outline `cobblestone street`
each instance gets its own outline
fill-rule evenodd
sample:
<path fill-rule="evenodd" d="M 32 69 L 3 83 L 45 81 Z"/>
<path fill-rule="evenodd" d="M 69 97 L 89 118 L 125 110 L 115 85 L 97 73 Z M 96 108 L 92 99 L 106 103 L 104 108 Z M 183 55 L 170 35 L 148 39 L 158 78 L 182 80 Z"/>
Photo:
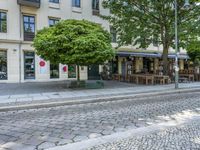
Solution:
<path fill-rule="evenodd" d="M 105 102 L 100 103 L 86 104 L 39 109 L 18 111 L 14 112 L 0 112 L 0 150 L 32 150 L 36 149 L 39 150 L 53 147 L 100 137 L 116 133 L 139 128 L 146 127 L 160 123 L 171 121 L 177 121 L 189 117 L 198 116 L 200 113 L 200 93 L 194 92 L 195 93 L 174 94 L 148 97 L 144 98 L 134 98 L 126 100 Z M 94 149 L 140 149 L 165 149 L 163 146 L 166 146 L 166 149 L 198 149 L 199 145 L 200 130 L 199 129 L 200 121 L 191 122 L 188 125 L 171 128 L 157 133 L 130 138 L 127 140 L 117 141 L 112 144 L 105 144 L 91 148 Z M 167 147 L 167 145 L 172 145 L 172 147 Z M 159 144 L 155 144 L 156 141 Z"/>
<path fill-rule="evenodd" d="M 179 127 L 175 127 L 162 131 L 158 132 L 154 132 L 150 134 L 139 136 L 136 135 L 126 139 L 120 140 L 116 142 L 108 143 L 96 146 L 92 148 L 88 149 L 89 150 L 199 150 L 200 148 L 200 117 L 199 119 L 195 119 L 195 121 L 193 121 L 187 124 L 181 125 Z"/>

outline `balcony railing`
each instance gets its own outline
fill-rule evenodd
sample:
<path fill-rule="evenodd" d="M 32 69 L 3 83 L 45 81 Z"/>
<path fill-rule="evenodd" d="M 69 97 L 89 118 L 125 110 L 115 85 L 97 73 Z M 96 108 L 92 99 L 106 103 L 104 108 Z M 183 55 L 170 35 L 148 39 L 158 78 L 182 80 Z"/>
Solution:
<path fill-rule="evenodd" d="M 17 0 L 18 4 L 20 5 L 34 7 L 39 8 L 40 6 L 40 2 L 41 4 L 40 0 Z"/>

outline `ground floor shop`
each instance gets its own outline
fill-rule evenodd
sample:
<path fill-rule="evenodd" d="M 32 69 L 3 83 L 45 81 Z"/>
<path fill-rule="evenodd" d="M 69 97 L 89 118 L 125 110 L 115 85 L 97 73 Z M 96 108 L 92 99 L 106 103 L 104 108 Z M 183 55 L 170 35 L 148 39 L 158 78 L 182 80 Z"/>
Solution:
<path fill-rule="evenodd" d="M 76 80 L 77 76 L 77 66 L 75 65 L 59 64 L 51 64 L 51 62 L 43 60 L 43 59 L 38 56 L 30 45 L 29 43 L 25 43 L 21 44 L 11 42 L 13 43 L 4 43 L 0 45 L 0 83 L 7 83 L 28 82 L 52 81 L 67 80 Z M 80 80 L 94 79 L 98 79 L 100 78 L 99 73 L 101 71 L 101 67 L 98 65 L 92 65 L 87 67 L 85 66 L 80 66 Z"/>
<path fill-rule="evenodd" d="M 163 75 L 163 62 L 161 58 L 162 54 L 160 53 L 151 53 L 145 52 L 147 53 L 137 52 L 138 53 L 130 52 L 118 52 L 116 57 L 112 62 L 112 79 L 115 80 L 123 81 L 128 82 L 133 82 L 139 84 L 139 83 L 148 84 L 152 84 L 159 83 L 161 84 L 170 83 L 174 81 L 174 74 L 175 54 L 169 54 L 168 59 L 169 65 L 168 70 L 168 74 L 167 76 Z M 188 56 L 184 53 L 178 55 L 179 59 L 179 61 L 178 59 L 179 65 L 179 74 L 180 80 L 187 81 L 192 81 L 199 80 L 199 67 L 194 67 L 194 65 L 192 61 L 190 61 Z"/>

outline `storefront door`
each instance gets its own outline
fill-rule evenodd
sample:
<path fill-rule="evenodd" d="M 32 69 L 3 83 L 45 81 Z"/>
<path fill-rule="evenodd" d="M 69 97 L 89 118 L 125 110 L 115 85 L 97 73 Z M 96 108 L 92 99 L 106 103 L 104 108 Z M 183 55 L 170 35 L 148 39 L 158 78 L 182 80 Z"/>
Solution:
<path fill-rule="evenodd" d="M 0 80 L 7 80 L 7 52 L 5 51 L 0 51 Z"/>
<path fill-rule="evenodd" d="M 99 65 L 89 65 L 88 68 L 88 80 L 99 80 L 100 79 L 99 70 Z"/>
<path fill-rule="evenodd" d="M 35 79 L 35 53 L 33 52 L 26 52 L 25 50 L 24 55 L 24 79 Z"/>

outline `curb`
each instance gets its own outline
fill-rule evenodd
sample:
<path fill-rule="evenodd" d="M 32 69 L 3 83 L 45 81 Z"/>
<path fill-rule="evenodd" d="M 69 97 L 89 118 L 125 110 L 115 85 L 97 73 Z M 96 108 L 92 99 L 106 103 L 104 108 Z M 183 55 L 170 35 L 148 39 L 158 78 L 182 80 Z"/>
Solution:
<path fill-rule="evenodd" d="M 16 106 L 6 106 L 0 107 L 0 112 L 14 111 L 32 109 L 49 108 L 61 106 L 75 105 L 93 103 L 104 102 L 115 101 L 119 101 L 123 99 L 124 100 L 130 100 L 134 98 L 135 101 L 135 98 L 144 98 L 144 96 L 148 96 L 149 97 L 162 95 L 175 94 L 185 93 L 194 92 L 200 92 L 200 88 L 191 88 L 189 89 L 185 88 L 181 88 L 183 89 L 179 89 L 164 91 L 154 91 L 143 93 L 145 92 L 133 93 L 126 93 L 123 95 L 119 95 L 105 96 L 102 98 L 91 98 L 79 100 L 68 100 L 48 102 L 43 103 L 25 104 L 20 105 Z"/>

